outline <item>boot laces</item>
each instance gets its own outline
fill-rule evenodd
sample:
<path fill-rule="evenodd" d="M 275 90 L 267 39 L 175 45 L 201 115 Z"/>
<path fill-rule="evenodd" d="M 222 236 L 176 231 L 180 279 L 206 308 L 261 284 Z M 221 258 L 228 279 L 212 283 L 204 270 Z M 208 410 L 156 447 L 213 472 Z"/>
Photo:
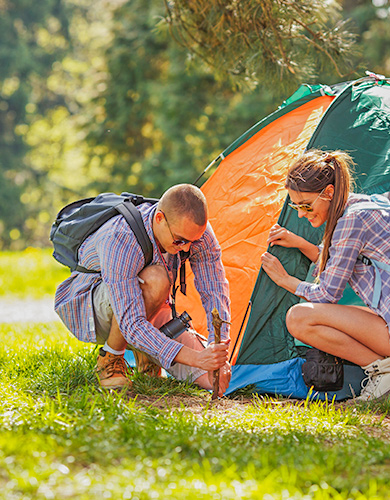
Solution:
<path fill-rule="evenodd" d="M 128 363 L 126 361 L 123 356 L 115 356 L 110 360 L 104 368 L 105 371 L 111 376 L 115 374 L 117 374 L 125 376 L 130 372 Z"/>

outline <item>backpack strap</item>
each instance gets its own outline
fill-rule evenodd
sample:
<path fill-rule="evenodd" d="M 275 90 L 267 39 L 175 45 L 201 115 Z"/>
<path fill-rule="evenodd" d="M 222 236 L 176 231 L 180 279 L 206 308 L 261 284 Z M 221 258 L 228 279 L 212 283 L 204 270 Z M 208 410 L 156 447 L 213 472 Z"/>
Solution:
<path fill-rule="evenodd" d="M 381 296 L 382 282 L 380 273 L 380 269 L 384 270 L 390 273 L 390 264 L 385 263 L 365 256 L 361 254 L 356 258 L 366 265 L 372 265 L 374 268 L 375 274 L 373 295 L 372 304 L 375 308 L 378 306 L 380 297 Z"/>
<path fill-rule="evenodd" d="M 143 252 L 145 260 L 145 267 L 149 265 L 152 261 L 153 257 L 153 247 L 144 225 L 141 214 L 131 201 L 127 200 L 115 207 L 118 212 L 123 216 L 129 225 L 133 232 Z"/>
<path fill-rule="evenodd" d="M 183 295 L 186 295 L 186 261 L 189 257 L 190 253 L 189 251 L 185 252 L 186 251 L 181 251 L 180 254 L 181 261 L 180 274 L 180 290 Z"/>
<path fill-rule="evenodd" d="M 375 273 L 372 307 L 377 308 L 380 299 L 382 286 L 382 282 L 380 274 L 380 269 L 390 273 L 390 264 L 373 259 L 360 254 L 357 259 L 366 265 L 373 265 Z M 360 210 L 379 210 L 384 209 L 390 211 L 390 202 L 388 198 L 375 194 L 370 196 L 370 201 L 359 202 L 352 205 L 346 209 L 345 213 L 351 213 Z"/>
<path fill-rule="evenodd" d="M 390 210 L 390 200 L 386 197 L 378 194 L 374 194 L 370 196 L 370 201 L 362 201 L 351 205 L 344 210 L 344 215 L 358 211 L 363 210 L 380 210 L 384 209 L 386 210 Z"/>

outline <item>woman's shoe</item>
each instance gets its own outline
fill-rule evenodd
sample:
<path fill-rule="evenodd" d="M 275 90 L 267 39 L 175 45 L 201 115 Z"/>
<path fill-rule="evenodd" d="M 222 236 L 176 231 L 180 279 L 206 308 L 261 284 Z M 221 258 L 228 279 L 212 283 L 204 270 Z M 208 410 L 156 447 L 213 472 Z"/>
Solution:
<path fill-rule="evenodd" d="M 386 399 L 390 394 L 390 358 L 386 358 L 381 360 L 377 360 L 366 366 L 362 366 L 367 376 L 362 382 L 362 390 L 359 397 L 355 398 L 355 401 L 362 402 Z"/>

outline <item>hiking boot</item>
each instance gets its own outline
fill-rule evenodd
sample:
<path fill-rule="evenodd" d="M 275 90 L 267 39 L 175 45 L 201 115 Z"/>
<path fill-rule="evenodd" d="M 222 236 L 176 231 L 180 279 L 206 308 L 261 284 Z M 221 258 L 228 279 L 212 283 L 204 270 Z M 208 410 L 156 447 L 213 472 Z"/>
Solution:
<path fill-rule="evenodd" d="M 105 389 L 126 388 L 130 387 L 132 385 L 132 381 L 128 377 L 129 373 L 128 366 L 123 355 L 114 355 L 106 351 L 100 347 L 97 359 L 97 364 L 96 368 L 101 387 Z"/>
<path fill-rule="evenodd" d="M 145 353 L 136 349 L 132 348 L 132 350 L 136 362 L 136 366 L 139 373 L 145 374 L 149 376 L 156 377 L 161 377 L 162 373 L 161 367 L 152 361 L 150 357 Z"/>
<path fill-rule="evenodd" d="M 385 399 L 386 397 L 390 396 L 390 358 L 387 358 L 375 361 L 368 365 L 361 367 L 364 369 L 367 376 L 362 382 L 362 390 L 360 396 L 354 399 L 355 401 L 362 402 Z"/>

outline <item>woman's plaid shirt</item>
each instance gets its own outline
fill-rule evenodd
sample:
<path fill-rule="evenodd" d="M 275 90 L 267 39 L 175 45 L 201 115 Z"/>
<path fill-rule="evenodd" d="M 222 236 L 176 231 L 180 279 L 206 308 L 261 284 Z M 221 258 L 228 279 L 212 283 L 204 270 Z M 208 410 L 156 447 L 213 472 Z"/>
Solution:
<path fill-rule="evenodd" d="M 311 302 L 332 303 L 337 303 L 341 298 L 348 282 L 367 306 L 385 320 L 387 325 L 390 326 L 390 275 L 388 271 L 380 270 L 382 285 L 381 296 L 377 307 L 373 307 L 373 293 L 375 273 L 373 266 L 365 264 L 357 259 L 360 253 L 366 257 L 390 264 L 390 210 L 385 209 L 371 210 L 362 209 L 345 214 L 338 220 L 332 239 L 330 250 L 330 256 L 325 269 L 321 274 L 318 284 L 303 282 L 298 285 L 295 294 L 302 297 Z M 371 197 L 364 195 L 350 194 L 347 206 L 364 201 L 369 201 Z"/>

